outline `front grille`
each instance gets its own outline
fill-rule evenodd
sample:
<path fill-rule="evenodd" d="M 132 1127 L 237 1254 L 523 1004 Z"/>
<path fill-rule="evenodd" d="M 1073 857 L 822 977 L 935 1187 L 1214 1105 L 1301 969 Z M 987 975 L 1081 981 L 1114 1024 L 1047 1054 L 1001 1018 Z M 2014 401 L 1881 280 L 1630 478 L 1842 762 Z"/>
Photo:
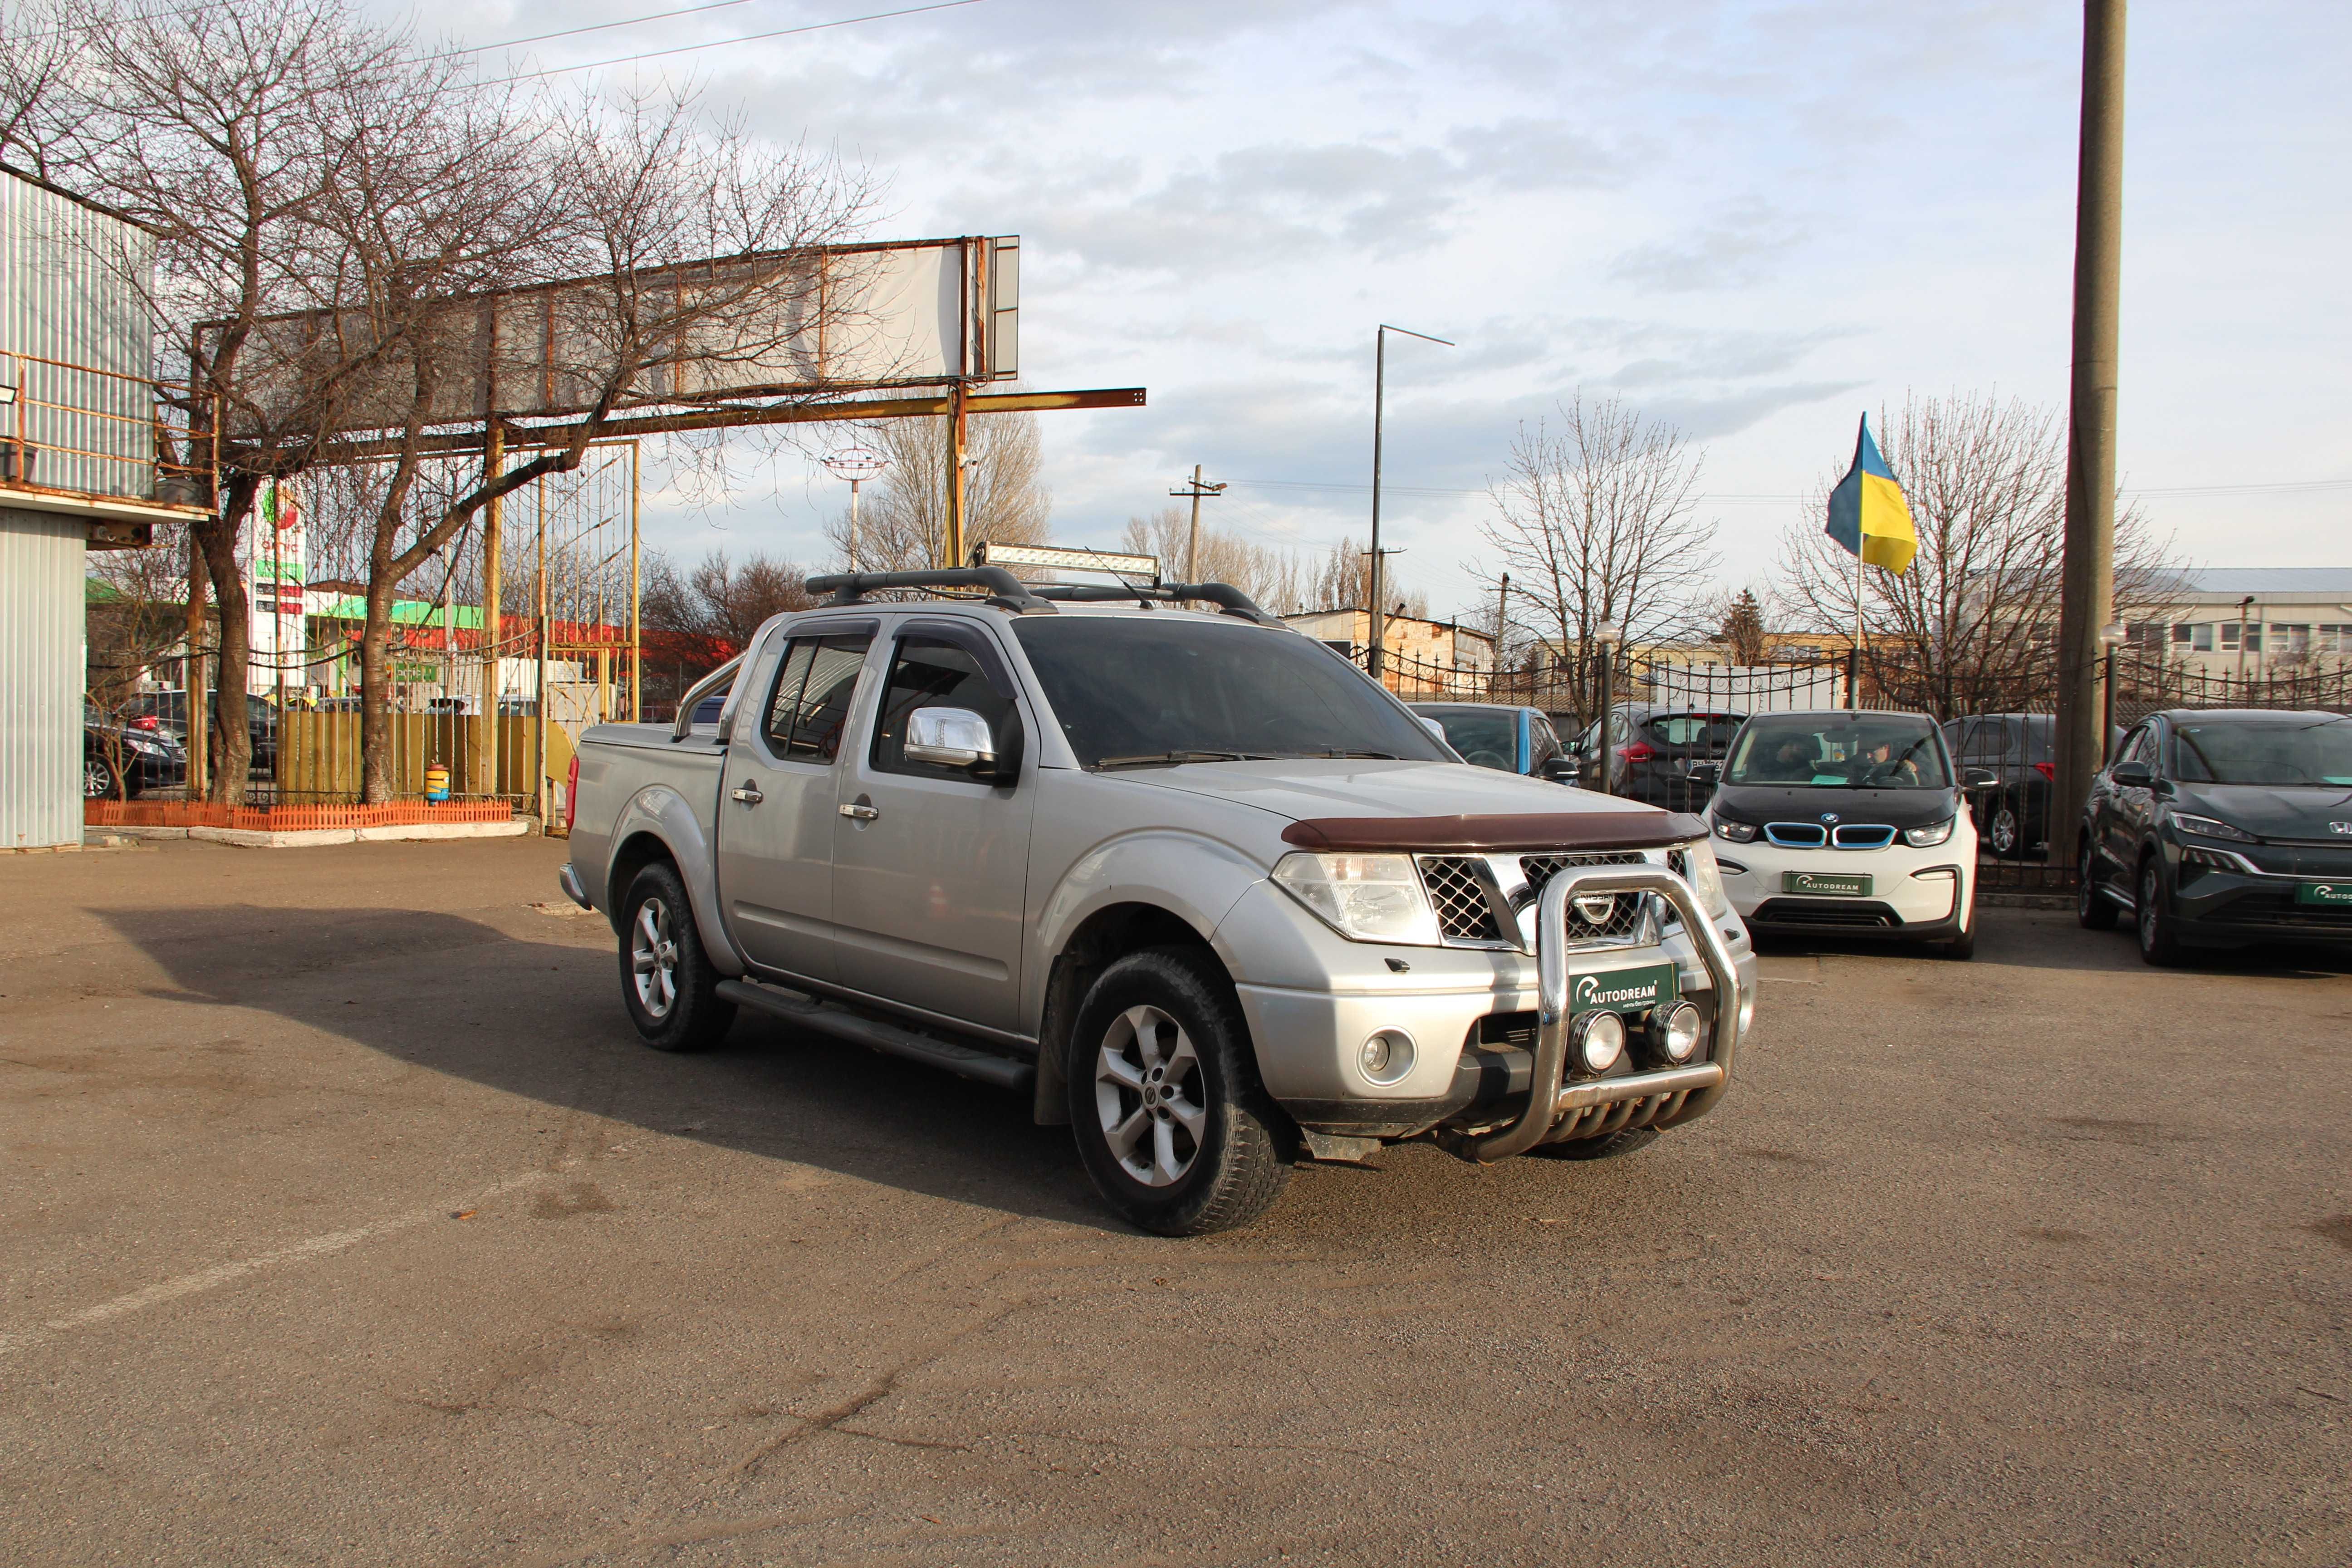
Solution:
<path fill-rule="evenodd" d="M 2274 925 L 2281 927 L 2338 931 L 2352 930 L 2352 908 L 2307 905 L 2296 902 L 2293 891 L 2253 890 L 2213 910 L 2214 919 Z"/>
<path fill-rule="evenodd" d="M 1762 829 L 1767 841 L 1774 846 L 1785 847 L 1813 848 L 1824 847 L 1828 841 L 1828 830 L 1819 823 L 1769 823 Z"/>
<path fill-rule="evenodd" d="M 1835 847 L 1842 849 L 1879 849 L 1890 847 L 1895 841 L 1896 831 L 1893 826 L 1883 825 L 1838 825 L 1832 836 L 1832 841 Z"/>
<path fill-rule="evenodd" d="M 1593 896 L 1610 900 L 1606 911 L 1594 920 L 1572 900 L 1567 911 L 1566 932 L 1570 942 L 1624 940 L 1637 936 L 1642 929 L 1651 895 L 1636 893 Z M 1645 857 L 1637 852 L 1618 852 L 1522 856 L 1519 866 L 1527 882 L 1526 900 L 1531 902 L 1539 897 L 1546 884 L 1561 870 L 1572 867 L 1645 864 Z"/>
<path fill-rule="evenodd" d="M 1825 928 L 1877 929 L 1901 926 L 1901 918 L 1891 907 L 1884 903 L 1809 898 L 1766 900 L 1749 918 L 1752 923 L 1817 926 Z"/>
<path fill-rule="evenodd" d="M 1450 940 L 1493 941 L 1500 938 L 1482 881 L 1482 863 L 1473 857 L 1423 857 L 1420 861 L 1424 885 L 1436 911 L 1442 934 Z"/>

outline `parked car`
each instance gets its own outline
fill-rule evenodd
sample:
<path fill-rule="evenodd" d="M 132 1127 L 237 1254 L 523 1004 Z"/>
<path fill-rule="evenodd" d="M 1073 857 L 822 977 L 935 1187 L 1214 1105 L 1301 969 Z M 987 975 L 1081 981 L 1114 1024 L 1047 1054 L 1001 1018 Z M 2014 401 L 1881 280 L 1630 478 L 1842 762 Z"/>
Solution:
<path fill-rule="evenodd" d="M 1631 703 L 1612 707 L 1606 728 L 1610 753 L 1608 793 L 1671 809 L 1695 812 L 1703 810 L 1714 786 L 1692 775 L 1696 764 L 1723 759 L 1746 714 L 1662 704 Z M 1578 743 L 1579 782 L 1589 788 L 1601 789 L 1602 724 L 1591 724 Z"/>
<path fill-rule="evenodd" d="M 173 689 L 138 694 L 124 708 L 125 716 L 135 724 L 140 717 L 154 719 L 154 727 L 173 733 L 184 750 L 188 732 L 187 692 L 184 689 Z M 248 691 L 246 700 L 252 771 L 257 773 L 274 773 L 277 750 L 278 710 L 259 695 Z M 209 692 L 209 710 L 214 722 L 218 722 L 219 691 Z"/>
<path fill-rule="evenodd" d="M 1958 775 L 1934 720 L 1918 713 L 1843 710 L 1758 715 L 1742 726 L 1726 763 L 1700 764 L 1719 784 L 1707 814 L 1712 833 L 1722 845 L 1721 872 L 1734 906 L 1755 931 L 1824 931 L 1939 943 L 1947 955 L 1965 961 L 1974 954 L 1977 832 L 1963 798 L 1963 786 L 1991 787 L 1991 774 Z"/>
<path fill-rule="evenodd" d="M 1023 1094 L 1039 1123 L 1070 1123 L 1085 1166 L 1109 1206 L 1143 1229 L 1181 1236 L 1241 1225 L 1274 1201 L 1296 1159 L 1360 1162 L 1384 1143 L 1423 1136 L 1480 1163 L 1533 1151 L 1582 1159 L 1624 1153 L 1717 1105 L 1753 1006 L 1755 963 L 1697 819 L 1460 763 L 1390 692 L 1227 586 L 1119 589 L 1120 605 L 982 567 L 811 580 L 824 605 L 767 622 L 742 656 L 685 693 L 676 724 L 598 724 L 583 734 L 568 797 L 567 894 L 606 914 L 617 938 L 621 1000 L 642 1040 L 659 1050 L 710 1046 L 743 1007 Z M 988 596 L 866 602 L 873 589 L 976 589 Z M 694 722 L 700 703 L 730 691 L 715 727 Z"/>
<path fill-rule="evenodd" d="M 84 799 L 134 798 L 145 791 L 185 784 L 188 777 L 185 748 L 165 730 L 142 728 L 109 718 L 85 704 Z"/>
<path fill-rule="evenodd" d="M 1449 743 L 1469 764 L 1562 783 L 1575 783 L 1576 769 L 1544 711 L 1534 708 L 1496 704 L 1422 702 L 1409 704 L 1414 713 L 1439 723 Z"/>
<path fill-rule="evenodd" d="M 2048 714 L 2005 713 L 1970 715 L 1948 721 L 1943 727 L 1948 746 L 1961 769 L 1979 768 L 1996 774 L 1999 785 L 1974 797 L 1981 847 L 1997 858 L 2039 859 L 2047 855 L 2049 805 L 2055 777 L 2055 720 Z M 2108 752 L 2123 733 L 2118 728 L 2109 732 Z"/>
<path fill-rule="evenodd" d="M 2233 947 L 2282 940 L 2352 942 L 2352 717 L 2315 711 L 2172 710 L 2150 715 L 2128 733 L 2110 764 L 2093 782 L 2077 839 L 2078 918 L 2089 929 L 2111 929 L 2123 910 L 2132 913 L 2141 955 L 2152 965 L 2178 964 L 2195 947 Z"/>

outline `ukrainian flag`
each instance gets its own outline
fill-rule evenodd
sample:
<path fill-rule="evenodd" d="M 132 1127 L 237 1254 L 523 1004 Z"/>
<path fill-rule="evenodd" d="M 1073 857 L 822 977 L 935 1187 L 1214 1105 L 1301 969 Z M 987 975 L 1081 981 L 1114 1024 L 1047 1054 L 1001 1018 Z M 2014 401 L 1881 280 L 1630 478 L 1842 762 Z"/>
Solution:
<path fill-rule="evenodd" d="M 1880 565 L 1898 574 L 1906 569 L 1917 549 L 1916 531 L 1902 490 L 1868 431 L 1866 415 L 1863 417 L 1853 465 L 1829 496 L 1827 533 L 1866 563 Z"/>

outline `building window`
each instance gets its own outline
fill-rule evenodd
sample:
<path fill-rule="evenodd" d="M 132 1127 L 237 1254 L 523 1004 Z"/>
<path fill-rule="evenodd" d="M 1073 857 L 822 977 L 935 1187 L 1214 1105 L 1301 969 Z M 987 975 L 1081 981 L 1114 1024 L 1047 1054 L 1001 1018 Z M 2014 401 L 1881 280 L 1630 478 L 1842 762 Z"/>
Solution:
<path fill-rule="evenodd" d="M 2258 624 L 2231 622 L 2221 623 L 2220 650 L 2226 653 L 2241 652 L 2241 633 L 2243 637 L 2242 651 L 2257 655 L 2262 652 L 2263 627 Z"/>
<path fill-rule="evenodd" d="M 2305 654 L 2310 650 L 2312 628 L 2310 625 L 2280 623 L 2270 626 L 2273 652 L 2287 656 Z"/>
<path fill-rule="evenodd" d="M 2176 652 L 2210 652 L 2214 647 L 2214 628 L 2211 623 L 2196 624 L 2178 623 L 2171 627 L 2171 640 Z"/>
<path fill-rule="evenodd" d="M 2315 652 L 2338 655 L 2352 654 L 2352 624 L 2322 624 L 2315 628 L 2316 633 L 2313 646 Z"/>

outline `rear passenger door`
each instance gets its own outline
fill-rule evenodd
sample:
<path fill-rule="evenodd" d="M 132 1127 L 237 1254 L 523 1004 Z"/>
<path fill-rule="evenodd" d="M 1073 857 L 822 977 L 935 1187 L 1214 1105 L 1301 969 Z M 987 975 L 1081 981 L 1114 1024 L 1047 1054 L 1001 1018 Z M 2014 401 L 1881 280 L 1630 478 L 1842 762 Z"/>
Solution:
<path fill-rule="evenodd" d="M 1035 792 L 1027 761 L 1034 745 L 1006 658 L 985 629 L 970 622 L 915 621 L 903 625 L 888 647 L 878 697 L 860 744 L 840 772 L 834 858 L 834 915 L 840 984 L 874 996 L 990 1029 L 1016 1033 L 1030 830 Z M 928 707 L 966 709 L 989 723 L 999 757 L 1018 770 L 1009 783 L 974 778 L 968 770 L 911 761 L 903 755 L 908 715 Z"/>
<path fill-rule="evenodd" d="M 718 884 L 730 931 L 746 958 L 757 968 L 782 976 L 829 981 L 835 975 L 831 930 L 837 761 L 873 634 L 866 625 L 818 629 L 793 638 L 767 680 L 738 704 L 719 805 Z"/>

